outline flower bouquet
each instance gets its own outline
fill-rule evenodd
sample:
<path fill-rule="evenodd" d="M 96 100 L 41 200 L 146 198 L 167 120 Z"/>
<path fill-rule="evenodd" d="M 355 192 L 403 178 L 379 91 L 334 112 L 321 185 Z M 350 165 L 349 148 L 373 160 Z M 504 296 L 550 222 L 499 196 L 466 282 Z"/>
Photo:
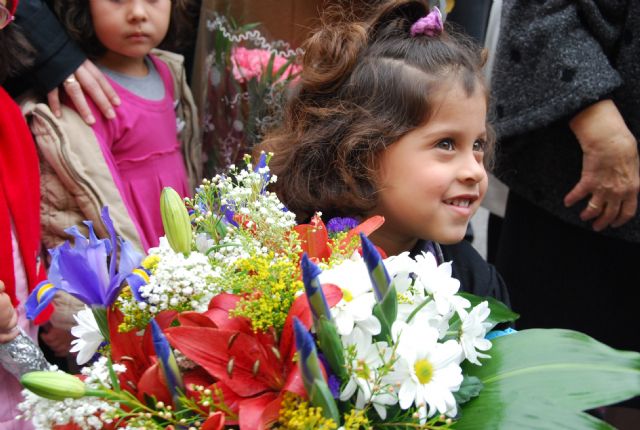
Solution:
<path fill-rule="evenodd" d="M 352 219 L 333 219 L 325 225 L 318 215 L 309 224 L 295 225 L 295 218 L 266 187 L 277 178 L 269 175 L 266 156 L 254 168 L 251 164 L 203 182 L 193 199 L 181 200 L 170 188 L 164 191 L 161 204 L 166 237 L 144 257 L 116 236 L 106 209 L 102 216 L 111 237 L 98 240 L 89 224 L 89 238 L 70 228 L 76 242 L 53 250 L 50 277 L 31 296 L 28 307 L 31 318 L 47 307 L 56 289 L 63 289 L 88 304 L 76 317 L 74 349 L 79 363 L 87 364 L 79 377 L 56 371 L 27 373 L 23 378 L 25 400 L 21 405 L 22 419 L 31 419 L 37 428 L 321 429 L 507 429 L 608 428 L 605 424 L 582 411 L 640 394 L 640 353 L 616 351 L 584 335 L 566 330 L 527 330 L 507 335 L 509 328 L 495 326 L 513 321 L 518 316 L 496 300 L 460 293 L 460 283 L 451 276 L 451 263 L 437 261 L 430 252 L 411 257 L 407 253 L 386 258 L 366 237 L 385 221 L 377 216 L 358 224 Z"/>
<path fill-rule="evenodd" d="M 224 171 L 229 165 L 242 162 L 242 154 L 251 152 L 253 145 L 261 140 L 265 133 L 280 122 L 288 85 L 299 75 L 300 66 L 295 63 L 301 51 L 289 48 L 288 44 L 282 41 L 269 42 L 258 30 L 258 24 L 236 25 L 234 21 L 216 13 L 207 21 L 208 37 L 206 41 L 208 55 L 205 62 L 205 76 L 207 76 L 206 98 L 201 109 L 203 113 L 203 144 L 208 157 L 207 171 L 218 173 Z"/>

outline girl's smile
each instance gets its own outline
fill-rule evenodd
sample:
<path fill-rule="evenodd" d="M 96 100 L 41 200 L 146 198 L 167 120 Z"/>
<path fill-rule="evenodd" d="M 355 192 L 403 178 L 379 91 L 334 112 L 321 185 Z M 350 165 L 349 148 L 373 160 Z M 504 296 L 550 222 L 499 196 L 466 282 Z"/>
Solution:
<path fill-rule="evenodd" d="M 469 96 L 460 82 L 450 86 L 444 85 L 433 97 L 433 112 L 425 124 L 416 128 L 385 149 L 380 158 L 380 191 L 377 207 L 370 213 L 383 215 L 386 221 L 382 228 L 372 235 L 373 240 L 390 254 L 394 254 L 411 249 L 419 239 L 432 240 L 445 244 L 455 243 L 463 239 L 469 220 L 479 206 L 487 188 L 488 179 L 483 163 L 486 134 L 486 98 L 482 84 L 476 83 L 473 93 Z"/>

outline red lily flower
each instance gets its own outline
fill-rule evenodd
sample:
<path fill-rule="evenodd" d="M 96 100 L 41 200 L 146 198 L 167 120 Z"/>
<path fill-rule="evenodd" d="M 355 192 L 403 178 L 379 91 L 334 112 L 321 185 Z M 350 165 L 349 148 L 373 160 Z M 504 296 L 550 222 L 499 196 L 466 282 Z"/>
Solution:
<path fill-rule="evenodd" d="M 241 317 L 229 318 L 229 313 L 241 298 L 230 294 L 221 294 L 212 299 L 208 311 L 202 314 L 206 319 L 187 313 L 177 316 L 182 326 L 169 328 L 164 331 L 171 345 L 203 368 L 217 380 L 215 387 L 221 390 L 226 405 L 237 413 L 240 428 L 264 429 L 277 420 L 283 396 L 287 391 L 306 396 L 299 369 L 292 359 L 295 350 L 292 325 L 293 317 L 297 317 L 309 328 L 313 322 L 306 296 L 299 297 L 293 302 L 278 345 L 274 332 L 254 332 L 248 319 Z M 323 290 L 330 306 L 335 305 L 342 297 L 341 289 L 327 284 Z"/>

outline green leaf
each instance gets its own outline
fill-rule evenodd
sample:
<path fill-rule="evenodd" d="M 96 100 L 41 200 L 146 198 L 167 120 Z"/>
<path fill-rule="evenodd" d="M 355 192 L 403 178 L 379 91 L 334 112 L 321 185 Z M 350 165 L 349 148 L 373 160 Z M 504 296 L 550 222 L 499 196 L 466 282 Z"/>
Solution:
<path fill-rule="evenodd" d="M 473 399 L 462 407 L 462 416 L 455 426 L 457 430 L 477 429 L 518 430 L 583 429 L 607 429 L 612 428 L 582 411 L 609 404 L 616 403 L 640 394 L 640 353 L 615 350 L 581 333 L 559 329 L 532 329 L 495 339 L 490 353 L 492 358 L 484 362 L 482 366 L 464 365 L 465 373 L 480 379 L 484 386 L 479 397 Z"/>
<path fill-rule="evenodd" d="M 110 336 L 108 323 L 107 312 L 106 308 L 100 305 L 91 306 L 92 313 L 95 319 L 98 326 L 100 332 L 106 342 L 110 342 Z"/>
<path fill-rule="evenodd" d="M 375 304 L 372 311 L 373 315 L 377 317 L 381 324 L 381 330 L 380 334 L 376 335 L 375 339 L 379 341 L 389 341 L 391 338 L 391 327 L 397 316 L 397 292 L 394 284 L 392 283 L 386 293 L 381 302 Z"/>
<path fill-rule="evenodd" d="M 323 379 L 316 378 L 313 383 L 311 391 L 309 394 L 309 399 L 314 406 L 322 408 L 322 413 L 325 418 L 333 419 L 335 423 L 340 423 L 338 408 L 327 385 Z"/>
<path fill-rule="evenodd" d="M 347 376 L 345 365 L 344 350 L 334 322 L 329 320 L 324 316 L 321 316 L 317 321 L 317 334 L 320 348 L 328 362 L 331 369 L 340 380 L 345 380 Z"/>
<path fill-rule="evenodd" d="M 462 383 L 459 390 L 453 394 L 456 401 L 459 405 L 463 404 L 467 402 L 473 398 L 479 395 L 483 387 L 483 385 L 479 378 L 472 376 L 465 375 Z"/>
<path fill-rule="evenodd" d="M 287 59 L 287 60 L 280 68 L 276 70 L 272 78 L 272 81 L 275 82 L 281 77 L 293 62 L 295 60 L 294 56 Z M 293 77 L 288 77 L 291 78 Z"/>

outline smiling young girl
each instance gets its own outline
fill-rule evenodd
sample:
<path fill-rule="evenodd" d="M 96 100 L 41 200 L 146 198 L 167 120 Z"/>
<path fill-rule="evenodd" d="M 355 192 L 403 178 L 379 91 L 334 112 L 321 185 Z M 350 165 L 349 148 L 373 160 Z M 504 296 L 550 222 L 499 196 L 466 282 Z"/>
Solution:
<path fill-rule="evenodd" d="M 441 262 L 452 259 L 454 276 L 460 279 L 463 290 L 508 301 L 504 284 L 494 268 L 486 263 L 463 238 L 470 219 L 479 206 L 487 188 L 486 166 L 490 158 L 493 142 L 487 122 L 487 92 L 481 73 L 482 59 L 479 50 L 470 41 L 445 31 L 439 11 L 428 12 L 426 2 L 401 0 L 382 3 L 365 22 L 345 20 L 340 13 L 327 16 L 323 25 L 306 43 L 301 82 L 297 93 L 288 104 L 283 126 L 267 137 L 261 148 L 275 153 L 270 166 L 278 178 L 276 190 L 283 201 L 302 220 L 321 210 L 325 217 L 346 216 L 362 218 L 383 214 L 386 223 L 371 235 L 372 241 L 390 255 L 431 250 Z"/>

